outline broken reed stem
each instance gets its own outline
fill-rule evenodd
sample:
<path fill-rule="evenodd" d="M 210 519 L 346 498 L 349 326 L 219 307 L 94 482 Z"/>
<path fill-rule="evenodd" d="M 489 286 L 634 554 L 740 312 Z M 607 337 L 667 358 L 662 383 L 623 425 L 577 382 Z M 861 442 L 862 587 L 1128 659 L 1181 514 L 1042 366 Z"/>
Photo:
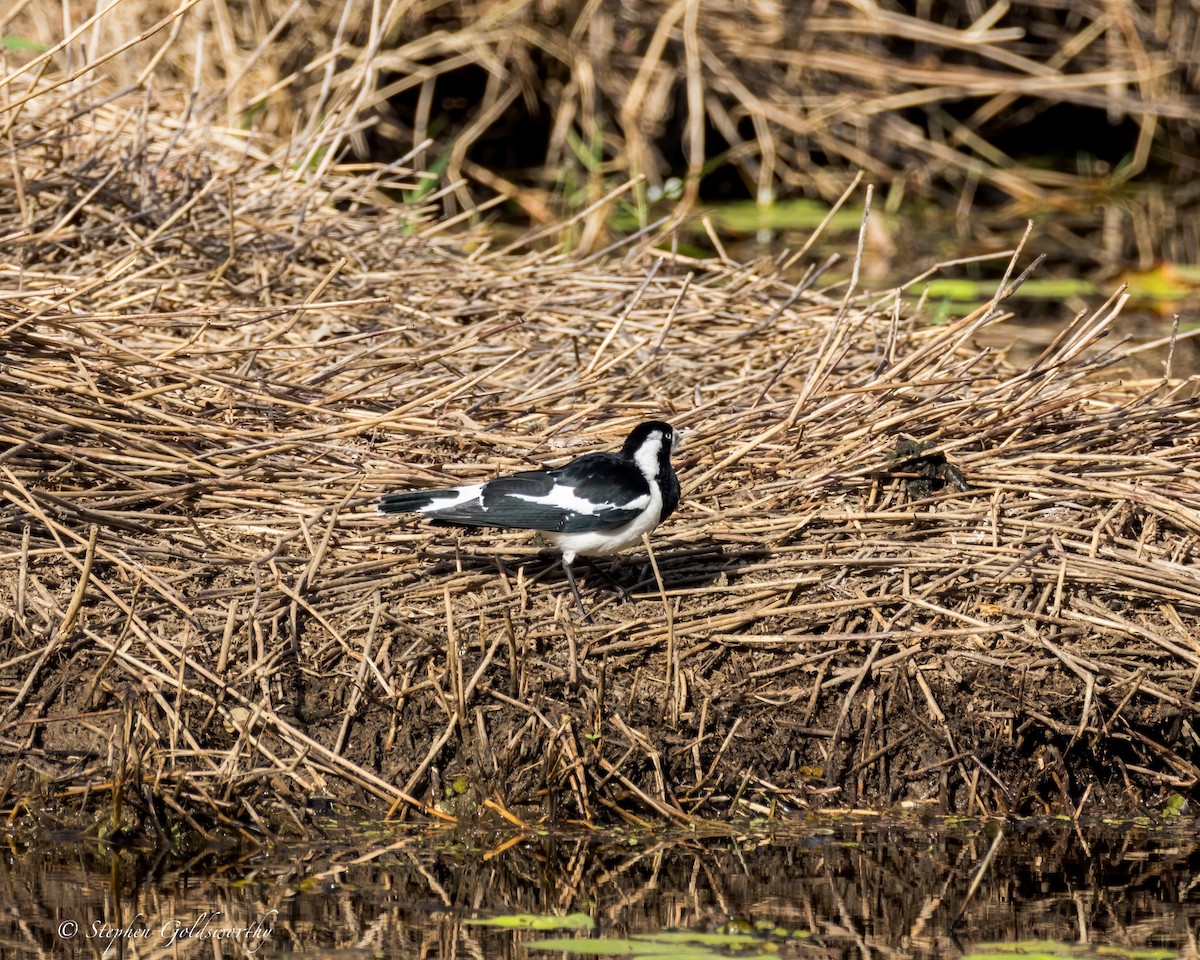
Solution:
<path fill-rule="evenodd" d="M 991 844 L 980 863 L 973 874 L 971 882 L 957 913 L 951 925 L 951 929 L 958 925 L 965 913 L 1005 836 L 1003 827 L 998 826 Z"/>
<path fill-rule="evenodd" d="M 663 679 L 663 704 L 662 715 L 672 729 L 677 728 L 680 696 L 679 686 L 680 682 L 678 652 L 674 627 L 674 621 L 671 601 L 668 597 L 651 542 L 648 534 L 643 534 L 642 539 L 654 576 L 662 603 L 666 626 L 667 641 L 664 662 L 666 672 Z"/>

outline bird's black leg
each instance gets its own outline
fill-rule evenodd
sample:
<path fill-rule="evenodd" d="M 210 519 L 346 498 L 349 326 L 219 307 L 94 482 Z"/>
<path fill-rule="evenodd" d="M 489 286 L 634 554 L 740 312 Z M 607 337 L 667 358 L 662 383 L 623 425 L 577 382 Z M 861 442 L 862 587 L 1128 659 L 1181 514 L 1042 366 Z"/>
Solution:
<path fill-rule="evenodd" d="M 571 563 L 564 558 L 563 565 L 572 593 L 579 609 L 581 620 L 590 622 L 590 618 L 585 608 L 578 589 Z"/>
<path fill-rule="evenodd" d="M 624 602 L 630 603 L 634 602 L 634 599 L 626 587 L 618 581 L 611 575 L 599 567 L 589 558 L 584 558 L 590 568 L 608 582 L 621 597 Z"/>

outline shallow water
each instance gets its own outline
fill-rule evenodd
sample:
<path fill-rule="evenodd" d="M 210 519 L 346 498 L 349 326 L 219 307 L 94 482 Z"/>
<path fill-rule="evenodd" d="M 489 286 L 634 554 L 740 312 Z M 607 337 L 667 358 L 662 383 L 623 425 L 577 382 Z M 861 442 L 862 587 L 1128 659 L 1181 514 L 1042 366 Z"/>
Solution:
<path fill-rule="evenodd" d="M 24 849 L 11 844 L 0 864 L 6 908 L 0 939 L 2 957 L 272 956 L 301 949 L 307 956 L 403 958 L 579 956 L 535 948 L 548 939 L 581 938 L 592 953 L 629 948 L 617 939 L 684 931 L 737 933 L 740 947 L 650 942 L 640 955 L 689 957 L 999 956 L 1020 942 L 1027 956 L 1112 956 L 1152 948 L 1165 958 L 1193 952 L 1200 929 L 1200 843 L 1194 825 L 1077 828 L 1066 822 L 903 826 L 839 823 L 725 834 L 532 836 L 413 832 L 322 822 L 313 831 L 327 839 L 241 853 L 203 851 L 189 860 L 77 843 L 49 843 Z M 592 930 L 515 930 L 476 923 L 513 914 L 582 915 Z M 972 897 L 967 894 L 982 864 L 982 877 Z"/>

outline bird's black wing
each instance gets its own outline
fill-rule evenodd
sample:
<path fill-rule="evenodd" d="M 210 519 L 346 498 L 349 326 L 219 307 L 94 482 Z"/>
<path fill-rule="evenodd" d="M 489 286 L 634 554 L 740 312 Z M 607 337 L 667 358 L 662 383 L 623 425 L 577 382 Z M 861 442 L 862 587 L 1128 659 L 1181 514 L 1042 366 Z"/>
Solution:
<path fill-rule="evenodd" d="M 623 526 L 638 517 L 650 501 L 649 487 L 639 470 L 618 455 L 605 453 L 587 454 L 558 469 L 523 472 L 479 484 L 454 488 L 389 494 L 382 498 L 378 509 L 385 513 L 417 512 L 436 522 L 471 527 L 499 527 L 568 533 L 605 531 Z"/>
<path fill-rule="evenodd" d="M 649 502 L 649 486 L 638 470 L 616 454 L 597 453 L 583 456 L 558 469 L 526 472 L 496 479 L 484 485 L 482 499 L 486 514 L 498 525 L 546 531 L 572 533 L 604 531 L 621 527 L 638 517 Z"/>

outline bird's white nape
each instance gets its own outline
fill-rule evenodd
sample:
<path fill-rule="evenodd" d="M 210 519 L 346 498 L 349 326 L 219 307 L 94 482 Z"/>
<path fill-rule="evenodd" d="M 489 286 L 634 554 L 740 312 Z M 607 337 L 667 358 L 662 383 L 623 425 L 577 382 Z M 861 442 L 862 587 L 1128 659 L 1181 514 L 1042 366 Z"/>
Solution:
<path fill-rule="evenodd" d="M 640 445 L 634 455 L 634 461 L 648 482 L 653 483 L 659 473 L 661 452 L 664 439 L 662 433 L 656 432 Z"/>

